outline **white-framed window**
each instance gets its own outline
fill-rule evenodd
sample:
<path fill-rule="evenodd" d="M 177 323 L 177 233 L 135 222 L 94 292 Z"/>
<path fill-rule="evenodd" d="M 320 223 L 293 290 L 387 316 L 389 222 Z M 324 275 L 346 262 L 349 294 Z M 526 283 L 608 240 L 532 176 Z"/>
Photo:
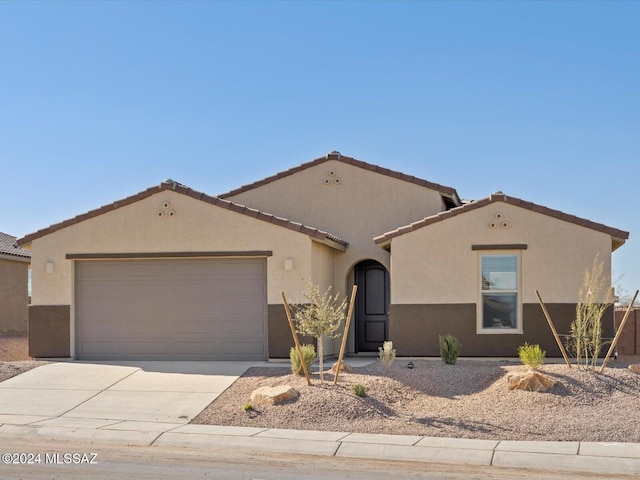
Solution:
<path fill-rule="evenodd" d="M 477 306 L 477 333 L 488 334 L 511 334 L 523 332 L 522 319 L 522 307 L 520 285 L 520 252 L 496 252 L 479 252 L 479 300 Z"/>

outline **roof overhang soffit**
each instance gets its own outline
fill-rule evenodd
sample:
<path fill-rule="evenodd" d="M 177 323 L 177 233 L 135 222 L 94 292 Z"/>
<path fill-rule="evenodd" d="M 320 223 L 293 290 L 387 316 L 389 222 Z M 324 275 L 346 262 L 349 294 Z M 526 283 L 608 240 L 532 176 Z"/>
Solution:
<path fill-rule="evenodd" d="M 345 245 L 341 243 L 334 241 L 328 238 L 320 238 L 312 236 L 310 236 L 311 240 L 318 243 L 329 246 L 330 247 L 341 252 L 346 252 L 348 245 Z"/>

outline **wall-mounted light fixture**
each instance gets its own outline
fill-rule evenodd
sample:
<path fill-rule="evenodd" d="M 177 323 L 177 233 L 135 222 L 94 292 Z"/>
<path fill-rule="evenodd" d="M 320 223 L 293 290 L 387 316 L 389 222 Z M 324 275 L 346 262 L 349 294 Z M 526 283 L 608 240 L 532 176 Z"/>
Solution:
<path fill-rule="evenodd" d="M 50 261 L 45 263 L 45 272 L 48 274 L 53 274 L 55 269 L 55 263 Z"/>
<path fill-rule="evenodd" d="M 289 271 L 293 270 L 294 264 L 294 263 L 292 258 L 286 258 L 284 261 L 284 269 L 285 271 Z"/>

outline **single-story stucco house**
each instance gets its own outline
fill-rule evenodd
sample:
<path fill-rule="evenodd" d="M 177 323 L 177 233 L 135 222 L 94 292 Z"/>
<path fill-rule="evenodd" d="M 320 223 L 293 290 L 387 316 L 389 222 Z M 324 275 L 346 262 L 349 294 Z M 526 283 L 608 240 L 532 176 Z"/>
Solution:
<path fill-rule="evenodd" d="M 356 309 L 347 344 L 349 353 L 375 352 L 385 339 L 392 340 L 399 356 L 438 356 L 438 334 L 453 333 L 463 342 L 463 356 L 514 356 L 523 342 L 538 343 L 552 356 L 560 355 L 534 293 L 539 289 L 560 332 L 568 332 L 583 275 L 598 254 L 610 276 L 611 254 L 626 241 L 629 233 L 497 192 L 482 200 L 463 203 L 455 189 L 333 153 L 218 196 L 210 196 L 170 180 L 129 197 L 23 237 L 18 243 L 32 250 L 33 291 L 29 317 L 30 355 L 37 357 L 71 357 L 81 359 L 258 359 L 288 357 L 292 341 L 280 294 L 283 290 L 291 301 L 302 301 L 305 280 L 347 294 L 354 284 L 359 285 Z M 606 321 L 607 334 L 611 334 L 612 322 Z"/>
<path fill-rule="evenodd" d="M 23 332 L 27 330 L 28 312 L 28 274 L 31 252 L 16 245 L 16 237 L 0 232 L 0 331 L 10 331 Z"/>

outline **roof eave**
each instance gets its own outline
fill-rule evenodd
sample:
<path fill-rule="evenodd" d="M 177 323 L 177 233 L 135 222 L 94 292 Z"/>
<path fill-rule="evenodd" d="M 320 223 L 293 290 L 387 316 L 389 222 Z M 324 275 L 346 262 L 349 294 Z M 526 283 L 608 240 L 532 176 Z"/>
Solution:
<path fill-rule="evenodd" d="M 619 237 L 612 236 L 611 238 L 612 242 L 612 252 L 616 250 L 620 247 L 626 243 L 626 239 Z"/>
<path fill-rule="evenodd" d="M 21 262 L 26 263 L 31 263 L 31 261 L 30 257 L 28 257 L 17 255 L 13 255 L 0 252 L 0 259 L 2 259 Z"/>
<path fill-rule="evenodd" d="M 322 244 L 326 245 L 334 249 L 344 253 L 348 249 L 348 244 L 344 244 L 333 240 L 329 238 L 320 238 L 312 236 L 311 240 L 316 242 Z"/>

